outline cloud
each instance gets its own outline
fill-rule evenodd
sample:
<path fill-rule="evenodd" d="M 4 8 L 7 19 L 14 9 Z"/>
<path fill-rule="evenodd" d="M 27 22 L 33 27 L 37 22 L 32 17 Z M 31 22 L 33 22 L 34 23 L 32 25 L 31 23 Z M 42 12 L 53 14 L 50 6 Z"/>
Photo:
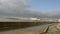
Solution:
<path fill-rule="evenodd" d="M 16 13 L 21 13 L 19 12 L 24 11 L 25 7 L 26 6 L 27 6 L 26 0 L 0 0 L 0 12 L 7 13 L 11 13 L 15 14 Z"/>

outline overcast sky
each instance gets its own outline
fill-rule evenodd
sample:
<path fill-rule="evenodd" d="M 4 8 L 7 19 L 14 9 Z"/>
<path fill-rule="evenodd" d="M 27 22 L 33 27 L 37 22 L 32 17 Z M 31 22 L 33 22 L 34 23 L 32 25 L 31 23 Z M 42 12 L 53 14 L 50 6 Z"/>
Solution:
<path fill-rule="evenodd" d="M 0 0 L 0 15 L 5 16 L 19 16 L 20 12 L 21 14 L 25 9 L 27 5 L 27 1 L 25 0 Z"/>

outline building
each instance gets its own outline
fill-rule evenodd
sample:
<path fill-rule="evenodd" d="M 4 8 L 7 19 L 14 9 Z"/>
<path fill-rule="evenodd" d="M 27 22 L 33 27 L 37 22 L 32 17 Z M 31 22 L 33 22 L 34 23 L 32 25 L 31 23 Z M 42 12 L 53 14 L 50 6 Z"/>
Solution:
<path fill-rule="evenodd" d="M 31 20 L 39 20 L 41 19 L 35 18 L 28 18 Z"/>
<path fill-rule="evenodd" d="M 60 19 L 58 19 L 58 22 L 60 22 Z"/>

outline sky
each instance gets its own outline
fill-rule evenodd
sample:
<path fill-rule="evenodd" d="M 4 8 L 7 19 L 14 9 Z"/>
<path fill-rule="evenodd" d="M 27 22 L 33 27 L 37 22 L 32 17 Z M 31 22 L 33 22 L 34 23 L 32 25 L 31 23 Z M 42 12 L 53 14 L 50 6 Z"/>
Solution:
<path fill-rule="evenodd" d="M 28 0 L 29 4 L 31 7 L 30 8 L 34 10 L 41 11 L 60 11 L 60 0 Z"/>
<path fill-rule="evenodd" d="M 48 0 L 50 1 L 46 0 L 0 0 L 0 17 L 6 17 L 4 16 L 11 17 L 27 17 L 40 18 L 59 18 L 60 20 L 60 6 L 59 8 L 60 4 L 60 0 L 59 1 L 55 0 Z M 42 13 L 42 11 L 43 11 L 43 12 Z M 46 11 L 47 11 L 47 12 L 46 13 Z"/>

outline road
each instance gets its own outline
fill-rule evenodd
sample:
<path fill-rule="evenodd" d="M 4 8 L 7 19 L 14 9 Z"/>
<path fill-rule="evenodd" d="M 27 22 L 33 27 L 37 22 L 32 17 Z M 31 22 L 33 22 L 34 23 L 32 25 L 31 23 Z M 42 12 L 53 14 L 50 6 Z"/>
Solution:
<path fill-rule="evenodd" d="M 19 29 L 10 30 L 6 31 L 1 31 L 0 34 L 38 34 L 45 31 L 46 28 L 50 25 L 52 24 L 45 24 L 43 25 L 30 27 Z"/>

